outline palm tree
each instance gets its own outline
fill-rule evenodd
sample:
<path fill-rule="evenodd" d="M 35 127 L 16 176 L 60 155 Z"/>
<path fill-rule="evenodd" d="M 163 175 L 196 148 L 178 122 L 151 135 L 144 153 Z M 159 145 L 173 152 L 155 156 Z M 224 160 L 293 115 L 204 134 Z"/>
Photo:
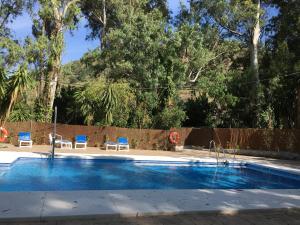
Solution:
<path fill-rule="evenodd" d="M 94 119 L 94 116 L 93 103 L 90 99 L 88 93 L 88 89 L 80 89 L 76 91 L 74 97 L 75 97 L 76 105 L 76 109 L 72 108 L 68 108 L 67 110 L 68 116 L 75 117 L 76 117 L 76 113 L 80 112 L 84 118 L 84 122 L 88 125 L 91 125 Z"/>
<path fill-rule="evenodd" d="M 118 99 L 117 95 L 118 91 L 117 86 L 113 84 L 109 84 L 104 90 L 101 99 L 101 104 L 103 108 L 103 110 L 105 114 L 105 123 L 109 125 L 111 125 L 113 122 L 113 112 L 116 107 L 118 104 Z"/>
<path fill-rule="evenodd" d="M 4 97 L 1 102 L 0 113 L 0 124 L 4 125 L 13 107 L 13 106 L 21 93 L 32 84 L 32 79 L 28 73 L 26 64 L 21 64 L 18 68 L 14 75 L 10 77 L 7 81 L 7 88 L 3 96 L 5 96 Z M 1 83 L 1 79 L 0 77 L 0 81 Z"/>

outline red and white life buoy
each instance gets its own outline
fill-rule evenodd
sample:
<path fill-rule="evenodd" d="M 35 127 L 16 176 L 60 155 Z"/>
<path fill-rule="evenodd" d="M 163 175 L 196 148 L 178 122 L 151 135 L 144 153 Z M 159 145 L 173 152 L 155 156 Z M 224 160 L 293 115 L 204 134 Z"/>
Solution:
<path fill-rule="evenodd" d="M 8 136 L 8 132 L 4 127 L 0 127 L 0 142 L 4 142 Z"/>
<path fill-rule="evenodd" d="M 180 140 L 180 137 L 178 132 L 173 131 L 173 133 L 172 131 L 169 135 L 169 140 L 171 144 L 178 144 Z"/>

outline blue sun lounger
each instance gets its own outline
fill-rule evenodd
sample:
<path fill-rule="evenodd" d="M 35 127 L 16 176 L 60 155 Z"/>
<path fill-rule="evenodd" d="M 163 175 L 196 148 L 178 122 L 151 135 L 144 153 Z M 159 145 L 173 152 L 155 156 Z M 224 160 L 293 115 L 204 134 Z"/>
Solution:
<path fill-rule="evenodd" d="M 87 136 L 85 135 L 78 135 L 76 136 L 75 137 L 75 149 L 86 149 L 87 145 Z M 84 146 L 82 147 L 77 147 L 79 146 Z"/>
<path fill-rule="evenodd" d="M 33 143 L 31 139 L 31 133 L 29 132 L 19 132 L 18 137 L 19 147 L 27 147 L 31 148 L 32 147 L 32 143 Z"/>
<path fill-rule="evenodd" d="M 125 150 L 129 150 L 129 146 L 128 139 L 125 137 L 119 137 L 117 140 L 118 150 L 121 150 L 121 148 Z"/>

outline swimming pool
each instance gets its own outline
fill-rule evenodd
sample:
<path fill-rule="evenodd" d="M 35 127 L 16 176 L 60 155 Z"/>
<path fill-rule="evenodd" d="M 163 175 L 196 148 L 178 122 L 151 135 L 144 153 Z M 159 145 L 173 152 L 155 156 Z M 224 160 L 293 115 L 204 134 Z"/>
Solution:
<path fill-rule="evenodd" d="M 191 162 L 178 162 L 146 161 L 111 159 L 99 159 L 59 158 L 53 160 L 37 158 L 20 158 L 13 163 L 6 165 L 0 163 L 0 191 L 6 192 L 17 191 L 54 191 L 77 190 L 114 190 L 137 189 L 300 189 L 300 175 L 291 173 L 254 164 L 233 164 L 217 166 L 215 163 Z"/>

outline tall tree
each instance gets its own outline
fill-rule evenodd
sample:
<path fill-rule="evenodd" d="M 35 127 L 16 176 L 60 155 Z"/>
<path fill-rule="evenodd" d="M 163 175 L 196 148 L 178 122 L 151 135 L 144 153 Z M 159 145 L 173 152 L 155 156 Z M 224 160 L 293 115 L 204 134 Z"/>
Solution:
<path fill-rule="evenodd" d="M 294 0 L 288 0 L 284 1 L 278 0 L 272 0 L 271 3 L 273 3 L 279 13 L 274 16 L 269 25 L 271 36 L 267 43 L 267 53 L 264 58 L 265 61 L 264 66 L 266 68 L 264 72 L 272 82 L 266 83 L 266 89 L 268 90 L 270 102 L 274 112 L 275 122 L 275 127 L 295 127 L 300 128 L 300 44 L 300 21 L 299 17 L 300 11 L 300 5 L 298 1 Z"/>
<path fill-rule="evenodd" d="M 88 25 L 91 30 L 91 34 L 87 37 L 93 39 L 98 38 L 99 38 L 99 40 L 100 46 L 99 44 L 100 49 L 104 47 L 105 47 L 105 41 L 106 37 L 105 37 L 109 27 L 113 26 L 113 24 L 117 24 L 117 22 L 115 16 L 115 9 L 114 3 L 117 1 L 111 0 L 101 0 L 97 1 L 91 0 L 83 0 L 80 4 L 81 9 L 83 13 L 88 21 Z"/>
<path fill-rule="evenodd" d="M 261 23 L 263 12 L 261 5 L 261 0 L 221 0 L 217 1 L 203 0 L 191 0 L 191 7 L 194 12 L 198 14 L 198 20 L 202 25 L 207 24 L 215 24 L 219 29 L 220 33 L 224 38 L 233 37 L 240 40 L 247 45 L 250 53 L 250 68 L 251 80 L 253 83 L 252 90 L 250 94 L 252 106 L 255 109 L 257 105 L 258 92 L 259 80 L 260 82 L 259 73 L 258 50 L 261 31 Z M 255 124 L 258 121 L 254 121 L 253 127 Z"/>
<path fill-rule="evenodd" d="M 295 127 L 300 128 L 300 43 L 300 6 L 299 2 L 295 0 L 291 0 L 283 1 L 274 0 L 274 2 L 279 9 L 279 13 L 277 17 L 275 17 L 273 22 L 275 34 L 274 39 L 274 47 L 278 48 L 281 46 L 286 46 L 286 62 L 286 68 L 287 69 L 283 70 L 285 67 L 278 68 L 282 74 L 290 74 L 294 75 L 294 79 L 290 83 L 289 81 L 285 82 L 291 87 L 285 91 L 296 93 L 294 98 L 286 98 L 293 101 L 294 117 L 293 119 Z"/>
<path fill-rule="evenodd" d="M 46 116 L 49 120 L 55 97 L 58 79 L 61 73 L 61 59 L 64 46 L 64 32 L 74 28 L 77 21 L 77 17 L 80 12 L 78 5 L 79 0 L 39 0 L 39 5 L 38 18 L 34 18 L 33 32 L 38 42 L 40 42 L 39 51 L 42 52 L 38 57 L 46 57 L 46 68 L 40 68 L 45 75 L 42 79 L 44 79 L 43 90 L 43 95 L 41 96 L 40 103 L 48 112 Z M 42 61 L 40 58 L 36 60 Z M 45 53 L 45 48 L 48 49 Z"/>
<path fill-rule="evenodd" d="M 123 1 L 128 4 L 117 4 L 115 9 L 117 25 L 110 28 L 106 36 L 107 43 L 109 43 L 96 57 L 93 64 L 98 64 L 98 76 L 105 76 L 114 81 L 122 79 L 126 79 L 137 96 L 137 109 L 132 111 L 129 124 L 135 127 L 150 127 L 162 124 L 156 121 L 161 120 L 160 114 L 164 111 L 164 119 L 168 115 L 177 113 L 173 110 L 163 110 L 176 105 L 176 96 L 178 95 L 176 87 L 184 84 L 185 76 L 185 66 L 178 57 L 180 45 L 180 39 L 179 35 L 174 35 L 172 28 L 167 24 L 167 19 L 156 5 L 148 5 L 150 1 L 142 0 L 134 0 L 130 1 Z M 181 117 L 179 123 L 175 123 L 179 125 L 183 117 Z"/>
<path fill-rule="evenodd" d="M 83 13 L 88 21 L 88 26 L 91 30 L 91 32 L 87 37 L 93 39 L 98 38 L 100 45 L 99 44 L 100 49 L 105 48 L 106 44 L 106 36 L 110 28 L 116 28 L 122 26 L 122 21 L 120 21 L 117 15 L 120 8 L 125 7 L 133 8 L 136 7 L 140 7 L 140 3 L 144 1 L 136 0 L 101 0 L 97 1 L 91 0 L 83 0 L 80 4 L 81 9 Z M 162 13 L 165 18 L 169 18 L 169 12 L 167 4 L 167 0 L 150 0 L 143 4 L 143 9 L 145 12 L 149 12 L 155 9 L 157 9 Z"/>

